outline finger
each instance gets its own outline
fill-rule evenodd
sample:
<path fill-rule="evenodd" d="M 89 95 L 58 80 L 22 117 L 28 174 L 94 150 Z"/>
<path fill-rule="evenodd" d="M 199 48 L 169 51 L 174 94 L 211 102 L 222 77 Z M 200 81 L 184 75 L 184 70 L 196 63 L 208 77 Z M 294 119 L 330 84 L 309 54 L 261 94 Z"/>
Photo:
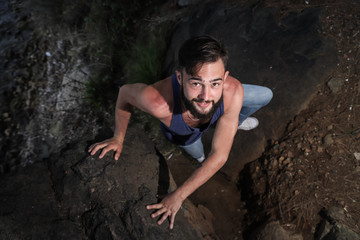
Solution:
<path fill-rule="evenodd" d="M 102 159 L 106 154 L 109 150 L 103 149 L 100 155 L 99 156 L 100 159 Z"/>
<path fill-rule="evenodd" d="M 161 209 L 152 214 L 151 215 L 152 218 L 154 218 L 162 214 L 168 210 L 165 208 L 161 208 Z"/>
<path fill-rule="evenodd" d="M 110 145 L 105 145 L 99 157 L 100 159 L 104 157 L 106 153 L 112 150 L 114 150 L 114 147 Z"/>
<path fill-rule="evenodd" d="M 120 155 L 120 153 L 118 152 L 116 152 L 114 158 L 116 161 L 119 159 Z"/>
<path fill-rule="evenodd" d="M 164 213 L 161 218 L 158 222 L 159 226 L 160 225 L 164 222 L 165 218 L 166 220 L 169 215 L 170 215 L 170 211 L 168 211 Z"/>
<path fill-rule="evenodd" d="M 91 152 L 94 146 L 95 145 L 90 145 L 89 150 L 88 148 L 88 152 Z"/>
<path fill-rule="evenodd" d="M 173 229 L 175 220 L 175 215 L 177 214 L 172 214 L 170 220 L 170 229 Z"/>
<path fill-rule="evenodd" d="M 152 209 L 159 209 L 163 207 L 163 204 L 159 203 L 159 204 L 148 205 L 145 207 L 149 210 Z"/>
<path fill-rule="evenodd" d="M 99 143 L 98 143 L 94 145 L 91 152 L 91 155 L 93 155 L 99 150 L 105 146 L 106 146 L 106 145 Z"/>
<path fill-rule="evenodd" d="M 116 161 L 117 160 L 118 160 L 120 156 L 122 150 L 121 146 L 116 152 L 114 157 Z"/>
<path fill-rule="evenodd" d="M 90 145 L 88 152 L 90 152 L 99 144 L 97 143 Z"/>

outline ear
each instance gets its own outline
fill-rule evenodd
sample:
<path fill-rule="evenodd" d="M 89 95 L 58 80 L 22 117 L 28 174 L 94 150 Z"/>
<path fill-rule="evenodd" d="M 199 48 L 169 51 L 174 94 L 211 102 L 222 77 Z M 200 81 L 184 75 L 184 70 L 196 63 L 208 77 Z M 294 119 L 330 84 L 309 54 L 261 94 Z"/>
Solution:
<path fill-rule="evenodd" d="M 224 83 L 229 75 L 229 71 L 226 71 L 224 77 Z"/>
<path fill-rule="evenodd" d="M 181 74 L 178 70 L 175 70 L 178 83 L 181 85 L 182 85 Z"/>

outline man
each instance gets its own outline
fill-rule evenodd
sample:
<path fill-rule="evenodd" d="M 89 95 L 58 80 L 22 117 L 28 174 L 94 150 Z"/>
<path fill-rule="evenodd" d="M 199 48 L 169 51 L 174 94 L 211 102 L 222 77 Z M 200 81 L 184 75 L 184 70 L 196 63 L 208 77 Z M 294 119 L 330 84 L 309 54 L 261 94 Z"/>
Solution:
<path fill-rule="evenodd" d="M 226 162 L 236 133 L 238 129 L 249 130 L 255 128 L 258 124 L 257 119 L 248 117 L 271 100 L 272 96 L 271 90 L 267 88 L 253 85 L 243 85 L 236 79 L 230 76 L 228 71 L 225 71 L 228 55 L 222 43 L 209 36 L 200 36 L 188 40 L 183 44 L 179 52 L 179 67 L 172 76 L 151 85 L 139 84 L 130 84 L 122 86 L 119 91 L 116 106 L 114 137 L 89 147 L 89 152 L 93 155 L 102 148 L 100 159 L 110 150 L 115 151 L 115 159 L 118 160 L 122 149 L 125 134 L 131 114 L 132 107 L 136 107 L 141 110 L 150 114 L 159 119 L 163 132 L 167 138 L 177 144 L 193 157 L 203 164 L 180 186 L 173 192 L 164 197 L 160 203 L 147 206 L 147 209 L 157 209 L 151 216 L 155 218 L 161 216 L 157 224 L 161 224 L 166 218 L 170 217 L 170 229 L 174 227 L 175 216 L 185 199 L 198 188 L 212 177 Z M 206 160 L 201 140 L 201 136 L 212 124 L 216 124 L 210 152 Z"/>

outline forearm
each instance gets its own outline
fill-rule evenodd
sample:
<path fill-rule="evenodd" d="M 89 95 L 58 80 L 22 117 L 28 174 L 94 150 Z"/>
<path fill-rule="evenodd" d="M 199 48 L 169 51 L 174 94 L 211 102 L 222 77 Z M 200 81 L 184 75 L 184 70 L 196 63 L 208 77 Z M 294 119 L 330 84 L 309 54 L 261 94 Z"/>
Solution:
<path fill-rule="evenodd" d="M 195 171 L 193 173 L 181 186 L 176 189 L 175 193 L 183 200 L 187 198 L 190 195 L 197 189 L 209 180 L 214 174 L 220 170 L 220 169 L 225 163 L 227 159 L 227 156 L 218 156 L 215 154 L 213 154 L 208 157 L 206 161 L 204 161 L 203 165 Z"/>
<path fill-rule="evenodd" d="M 116 109 L 115 118 L 115 125 L 114 136 L 115 138 L 123 140 L 125 136 L 126 131 L 130 120 L 131 114 L 131 112 L 125 111 L 121 109 Z"/>
<path fill-rule="evenodd" d="M 118 97 L 116 102 L 115 113 L 115 125 L 114 136 L 115 138 L 124 139 L 126 131 L 131 115 L 132 105 L 127 102 L 125 92 L 126 94 L 126 89 L 127 85 L 125 85 L 119 89 L 119 92 Z"/>

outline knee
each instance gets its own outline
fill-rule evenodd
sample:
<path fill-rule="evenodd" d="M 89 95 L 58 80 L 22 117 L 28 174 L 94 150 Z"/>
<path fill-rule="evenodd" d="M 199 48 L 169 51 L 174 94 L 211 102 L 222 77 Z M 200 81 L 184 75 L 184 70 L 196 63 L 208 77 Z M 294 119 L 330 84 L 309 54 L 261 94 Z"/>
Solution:
<path fill-rule="evenodd" d="M 265 105 L 269 103 L 273 97 L 273 93 L 271 89 L 267 87 L 264 87 L 263 94 L 263 98 Z"/>

